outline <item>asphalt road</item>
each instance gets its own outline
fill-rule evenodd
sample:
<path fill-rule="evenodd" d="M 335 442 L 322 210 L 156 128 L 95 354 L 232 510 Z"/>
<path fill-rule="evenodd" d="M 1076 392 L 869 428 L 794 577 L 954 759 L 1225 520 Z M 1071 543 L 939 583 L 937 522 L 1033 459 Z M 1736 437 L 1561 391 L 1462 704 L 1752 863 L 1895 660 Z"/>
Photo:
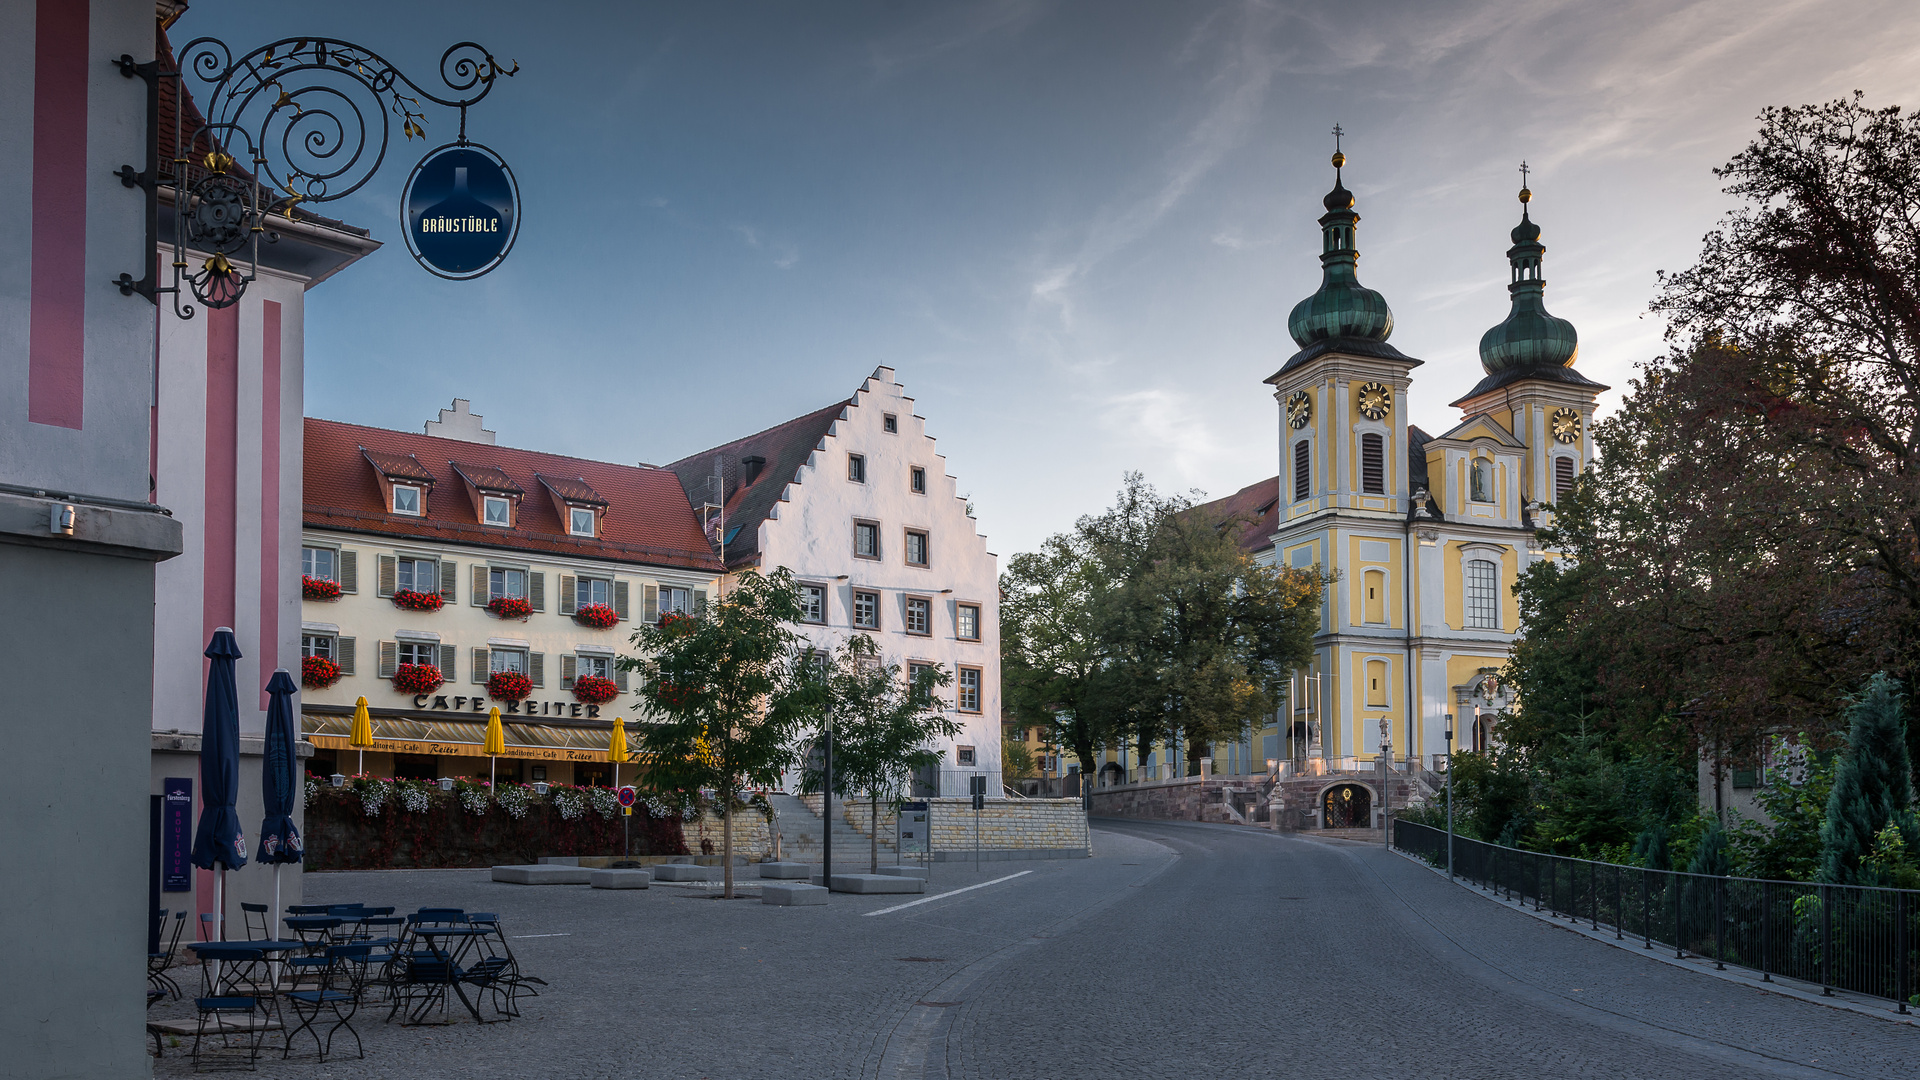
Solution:
<path fill-rule="evenodd" d="M 1920 1029 L 1763 993 L 1605 946 L 1501 907 L 1406 860 L 1365 845 L 1277 836 L 1227 825 L 1101 821 L 1092 860 L 938 867 L 929 894 L 1019 876 L 885 914 L 903 898 L 837 896 L 827 908 L 779 908 L 659 887 L 642 892 L 494 885 L 483 870 L 310 875 L 308 899 L 499 911 L 524 968 L 553 984 L 514 1023 L 407 1029 L 383 1023 L 384 1006 L 359 1015 L 368 1056 L 315 1062 L 310 1045 L 261 1071 L 286 1076 L 1031 1078 L 1208 1077 L 1903 1077 L 1920 1074 Z M 183 1047 L 170 1047 L 155 1076 L 191 1075 Z M 191 1011 L 169 1002 L 154 1013 Z"/>

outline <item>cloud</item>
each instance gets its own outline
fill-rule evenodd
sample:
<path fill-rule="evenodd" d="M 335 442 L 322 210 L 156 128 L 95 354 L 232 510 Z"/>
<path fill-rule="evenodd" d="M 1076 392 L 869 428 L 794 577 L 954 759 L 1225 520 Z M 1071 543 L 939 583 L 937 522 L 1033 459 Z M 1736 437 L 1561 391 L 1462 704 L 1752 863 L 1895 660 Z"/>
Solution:
<path fill-rule="evenodd" d="M 749 249 L 765 253 L 776 268 L 789 269 L 800 261 L 799 249 L 790 242 L 765 236 L 759 229 L 747 224 L 736 223 L 729 227 Z"/>
<path fill-rule="evenodd" d="M 1163 388 L 1150 388 L 1103 397 L 1093 402 L 1098 425 L 1111 434 L 1136 462 L 1153 462 L 1157 474 L 1162 467 L 1171 471 L 1177 485 L 1185 486 L 1208 474 L 1218 465 L 1245 456 L 1247 448 L 1238 440 L 1226 445 L 1221 439 L 1213 407 L 1185 392 Z"/>
<path fill-rule="evenodd" d="M 885 80 L 997 36 L 1016 34 L 1033 23 L 1051 5 L 1049 0 L 991 0 L 983 3 L 932 6 L 933 15 L 905 29 L 872 41 L 868 47 L 869 61 L 877 78 Z"/>

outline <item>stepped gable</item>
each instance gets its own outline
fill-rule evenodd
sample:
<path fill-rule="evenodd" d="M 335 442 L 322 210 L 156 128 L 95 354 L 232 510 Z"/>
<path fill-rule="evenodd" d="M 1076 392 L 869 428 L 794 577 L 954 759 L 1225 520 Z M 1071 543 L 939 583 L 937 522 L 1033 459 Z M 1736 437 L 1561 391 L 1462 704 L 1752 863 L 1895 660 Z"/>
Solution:
<path fill-rule="evenodd" d="M 710 502 L 715 457 L 720 458 L 726 488 L 724 505 L 726 515 L 725 562 L 728 568 L 754 565 L 759 555 L 759 524 L 764 521 L 836 421 L 853 402 L 848 398 L 749 436 L 695 453 L 662 467 L 662 473 L 677 476 L 683 489 L 683 501 L 696 508 Z M 752 472 L 743 465 L 750 458 L 762 459 Z"/>

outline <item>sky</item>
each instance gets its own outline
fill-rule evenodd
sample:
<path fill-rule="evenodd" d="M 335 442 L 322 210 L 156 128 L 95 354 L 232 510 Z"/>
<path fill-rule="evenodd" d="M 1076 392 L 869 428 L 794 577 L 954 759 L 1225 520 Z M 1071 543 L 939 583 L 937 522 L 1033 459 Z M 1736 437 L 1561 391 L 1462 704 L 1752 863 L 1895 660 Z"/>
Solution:
<path fill-rule="evenodd" d="M 609 461 L 665 463 L 848 397 L 877 365 L 894 367 L 1002 560 L 1108 505 L 1128 469 L 1165 488 L 1222 496 L 1277 473 L 1279 409 L 1264 381 L 1293 351 L 1286 314 L 1318 285 L 1319 216 L 1338 122 L 1359 214 L 1360 280 L 1384 294 L 1396 315 L 1392 343 L 1415 358 L 1411 419 L 1436 435 L 1459 419 L 1447 405 L 1479 379 L 1477 340 L 1508 311 L 1506 254 L 1524 158 L 1544 235 L 1548 308 L 1579 329 L 1579 371 L 1617 388 L 1600 399 L 1610 414 L 1638 364 L 1661 351 L 1663 326 L 1646 312 L 1660 270 L 1684 269 L 1730 203 L 1712 171 L 1751 139 L 1764 106 L 1821 102 L 1863 90 L 1870 105 L 1920 105 L 1920 11 L 1908 0 L 1378 0 L 1198 3 L 1068 0 L 566 3 L 195 0 L 171 37 L 219 36 L 239 50 L 283 37 L 318 34 L 357 41 L 425 80 L 448 44 L 472 39 L 522 68 L 469 114 L 468 133 L 511 163 L 525 204 L 516 247 L 497 271 L 467 283 L 435 279 L 411 260 L 399 230 L 399 193 L 413 162 L 456 130 L 454 113 L 428 108 L 428 141 L 396 139 L 382 172 L 359 193 L 315 209 L 370 228 L 386 247 L 307 294 L 306 414 L 412 431 L 460 396 L 506 444 Z"/>

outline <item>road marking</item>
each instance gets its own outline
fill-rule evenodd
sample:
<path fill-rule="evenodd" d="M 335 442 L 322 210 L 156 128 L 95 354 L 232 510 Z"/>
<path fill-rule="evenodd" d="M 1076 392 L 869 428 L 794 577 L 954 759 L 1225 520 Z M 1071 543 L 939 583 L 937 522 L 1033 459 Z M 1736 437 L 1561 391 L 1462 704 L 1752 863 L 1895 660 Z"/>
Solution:
<path fill-rule="evenodd" d="M 574 936 L 570 933 L 550 933 L 548 934 L 514 935 L 514 939 L 545 938 L 567 936 Z"/>
<path fill-rule="evenodd" d="M 889 913 L 940 899 L 1007 881 L 1032 873 L 1032 870 L 1025 870 L 989 881 L 922 898 L 918 900 L 864 913 L 863 916 L 875 916 Z"/>

